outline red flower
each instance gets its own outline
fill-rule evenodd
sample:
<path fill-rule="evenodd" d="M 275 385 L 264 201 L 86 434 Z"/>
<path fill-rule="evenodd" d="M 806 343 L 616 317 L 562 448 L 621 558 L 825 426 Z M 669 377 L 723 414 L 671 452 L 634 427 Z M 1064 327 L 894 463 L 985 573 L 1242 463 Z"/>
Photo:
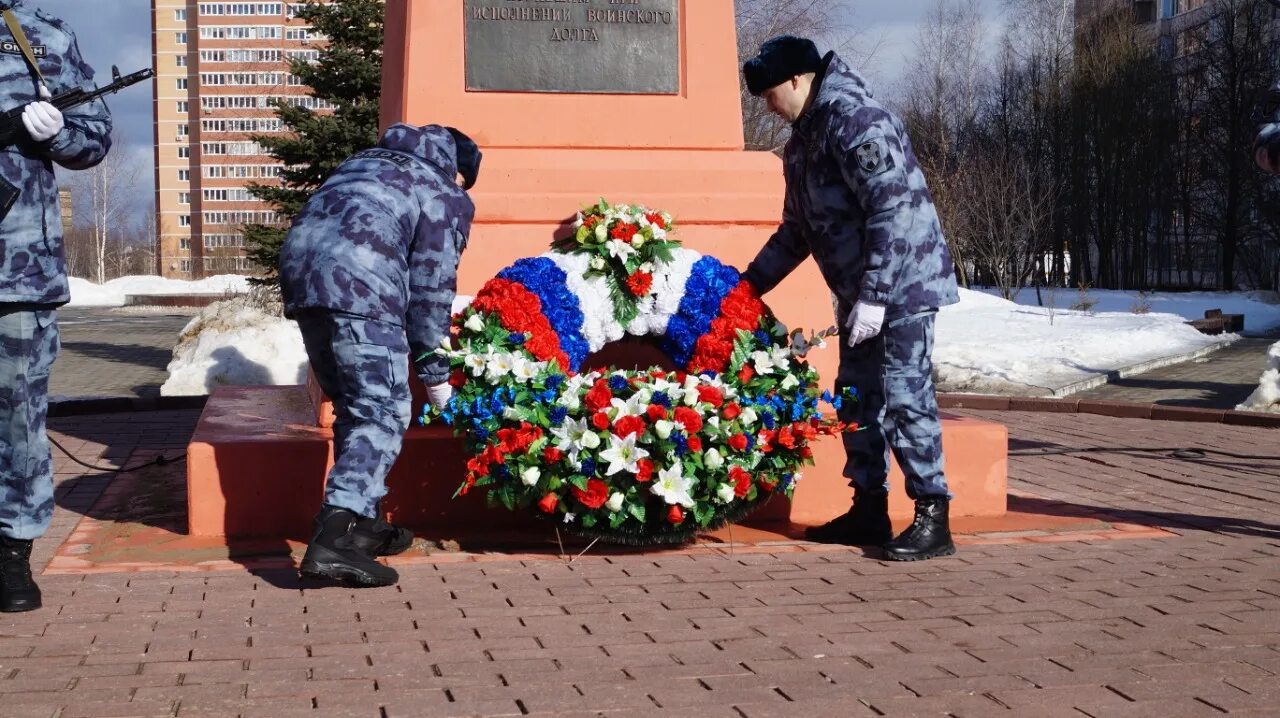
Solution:
<path fill-rule="evenodd" d="M 771 491 L 777 486 L 777 480 L 771 477 L 765 476 L 760 479 L 760 486 L 766 491 Z"/>
<path fill-rule="evenodd" d="M 546 462 L 550 464 L 555 464 L 562 460 L 564 453 L 556 447 L 548 446 L 543 450 L 543 457 Z"/>
<path fill-rule="evenodd" d="M 590 479 L 587 484 L 587 489 L 584 491 L 576 487 L 572 487 L 572 492 L 577 500 L 589 509 L 596 509 L 603 505 L 608 498 L 608 487 L 603 481 L 596 479 Z"/>
<path fill-rule="evenodd" d="M 662 419 L 666 418 L 667 412 L 666 408 L 660 405 L 652 404 L 646 410 L 646 414 L 650 420 L 655 422 Z"/>
<path fill-rule="evenodd" d="M 610 230 L 610 236 L 615 239 L 630 243 L 632 239 L 638 232 L 638 227 L 634 224 L 619 222 Z"/>
<path fill-rule="evenodd" d="M 716 387 L 704 385 L 700 385 L 697 390 L 699 396 L 699 400 L 709 403 L 713 406 L 718 407 L 722 406 L 724 401 L 723 392 Z"/>
<path fill-rule="evenodd" d="M 613 398 L 612 392 L 609 389 L 607 381 L 602 378 L 597 380 L 593 385 L 592 389 L 588 391 L 584 398 L 584 404 L 593 411 L 599 411 L 604 408 L 610 406 Z"/>
<path fill-rule="evenodd" d="M 743 434 L 739 433 L 731 436 L 728 441 L 729 446 L 735 450 L 741 452 L 746 450 L 749 444 L 747 437 Z"/>
<path fill-rule="evenodd" d="M 785 427 L 777 433 L 777 443 L 787 449 L 793 449 L 796 445 L 796 438 L 791 427 Z"/>
<path fill-rule="evenodd" d="M 452 387 L 462 387 L 466 382 L 466 377 L 464 371 L 460 369 L 456 369 L 451 372 L 448 382 Z"/>
<path fill-rule="evenodd" d="M 644 421 L 641 417 L 635 416 L 626 416 L 617 420 L 614 425 L 613 433 L 620 438 L 624 438 L 633 433 L 639 435 L 644 431 L 645 426 Z"/>
<path fill-rule="evenodd" d="M 811 447 L 806 445 L 801 448 L 800 453 L 803 458 L 808 459 L 813 457 L 813 451 Z"/>
<path fill-rule="evenodd" d="M 645 215 L 646 219 L 651 223 L 665 230 L 667 227 L 665 221 L 660 212 L 652 212 Z"/>
<path fill-rule="evenodd" d="M 559 499 L 555 493 L 548 493 L 538 502 L 538 506 L 544 513 L 551 513 L 555 511 L 558 505 Z"/>
<path fill-rule="evenodd" d="M 691 451 L 700 452 L 702 449 L 702 445 L 700 437 L 696 435 L 690 435 L 687 440 L 687 446 Z"/>
<path fill-rule="evenodd" d="M 637 462 L 639 471 L 636 475 L 636 481 L 642 483 L 647 483 L 651 480 L 655 466 L 652 460 L 646 459 L 642 459 Z"/>
<path fill-rule="evenodd" d="M 730 403 L 725 405 L 722 411 L 723 418 L 727 420 L 732 420 L 741 414 L 741 408 L 735 403 Z"/>
<path fill-rule="evenodd" d="M 603 412 L 597 412 L 592 417 L 592 425 L 599 430 L 604 430 L 609 428 L 610 422 L 608 415 Z"/>
<path fill-rule="evenodd" d="M 743 498 L 748 494 L 751 484 L 751 475 L 739 466 L 734 466 L 729 473 L 729 478 L 734 481 L 735 487 L 734 493 L 736 498 Z"/>
<path fill-rule="evenodd" d="M 648 294 L 652 287 L 653 274 L 637 270 L 628 277 L 626 281 L 627 286 L 633 295 L 640 297 Z"/>
<path fill-rule="evenodd" d="M 689 434 L 696 434 L 702 427 L 702 420 L 700 414 L 695 410 L 691 408 L 682 406 L 675 409 L 674 414 L 675 421 L 683 425 Z"/>
<path fill-rule="evenodd" d="M 669 522 L 677 525 L 683 522 L 684 518 L 684 513 L 682 509 L 679 505 L 672 505 L 669 509 L 667 517 Z"/>
<path fill-rule="evenodd" d="M 747 364 L 744 364 L 737 374 L 739 381 L 745 384 L 751 380 L 754 376 L 755 372 L 751 365 Z"/>
<path fill-rule="evenodd" d="M 583 225 L 589 229 L 594 229 L 594 227 L 601 219 L 599 215 L 589 215 L 585 217 L 584 216 Z"/>

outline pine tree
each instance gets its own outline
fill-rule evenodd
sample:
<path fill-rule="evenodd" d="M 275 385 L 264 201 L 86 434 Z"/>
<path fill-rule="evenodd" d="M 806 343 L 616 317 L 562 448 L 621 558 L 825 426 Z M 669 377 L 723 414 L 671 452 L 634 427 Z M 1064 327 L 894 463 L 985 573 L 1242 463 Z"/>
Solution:
<path fill-rule="evenodd" d="M 248 189 L 253 196 L 273 203 L 286 220 L 291 220 L 328 176 L 348 155 L 377 143 L 384 20 L 384 0 L 307 0 L 297 11 L 297 16 L 308 23 L 323 42 L 317 60 L 290 59 L 290 71 L 309 87 L 311 96 L 332 104 L 333 111 L 317 111 L 288 103 L 283 99 L 272 100 L 277 115 L 290 132 L 282 135 L 259 135 L 252 138 L 283 164 L 280 185 L 250 184 Z M 278 283 L 278 261 L 286 227 L 255 224 L 243 228 L 248 258 L 267 273 L 257 283 L 272 284 Z"/>

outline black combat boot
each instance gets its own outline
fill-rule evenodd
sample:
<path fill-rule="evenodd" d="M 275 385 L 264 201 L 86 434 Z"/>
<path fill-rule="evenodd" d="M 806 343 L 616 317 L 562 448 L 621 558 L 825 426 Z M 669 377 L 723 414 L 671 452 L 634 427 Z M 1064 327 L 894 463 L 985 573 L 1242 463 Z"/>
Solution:
<path fill-rule="evenodd" d="M 315 520 L 315 533 L 301 562 L 300 573 L 305 578 L 324 578 L 362 586 L 388 586 L 397 583 L 398 574 L 394 569 L 377 562 L 372 554 L 361 548 L 355 534 L 355 528 L 361 517 L 347 509 L 328 505 L 324 505 Z"/>
<path fill-rule="evenodd" d="M 34 610 L 40 608 L 42 604 L 40 591 L 33 579 L 30 566 L 30 557 L 33 541 L 14 539 L 0 535 L 0 612 L 21 612 Z"/>
<path fill-rule="evenodd" d="M 916 561 L 955 554 L 955 548 L 949 529 L 949 500 L 944 497 L 926 497 L 916 501 L 915 516 L 912 524 L 900 536 L 884 545 L 885 559 L 893 561 Z"/>
<path fill-rule="evenodd" d="M 861 491 L 855 493 L 854 503 L 849 511 L 823 525 L 807 528 L 805 532 L 806 539 L 821 543 L 865 546 L 869 545 L 880 546 L 893 539 L 892 528 L 888 514 L 888 493 L 870 494 Z"/>
<path fill-rule="evenodd" d="M 395 526 L 384 520 L 380 511 L 376 518 L 359 517 L 352 534 L 354 544 L 370 556 L 388 556 L 400 554 L 411 546 L 414 538 L 413 532 L 408 529 Z"/>

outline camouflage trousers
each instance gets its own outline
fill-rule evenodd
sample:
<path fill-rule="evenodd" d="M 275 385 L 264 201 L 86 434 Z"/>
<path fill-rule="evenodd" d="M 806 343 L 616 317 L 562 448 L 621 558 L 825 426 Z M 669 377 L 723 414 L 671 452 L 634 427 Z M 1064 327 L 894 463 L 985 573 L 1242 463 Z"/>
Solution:
<path fill-rule="evenodd" d="M 13 308 L 0 304 L 0 493 L 0 533 L 15 539 L 34 539 L 44 534 L 50 522 L 54 505 L 52 464 L 46 426 L 50 372 L 60 346 L 55 310 L 49 309 Z"/>
<path fill-rule="evenodd" d="M 400 452 L 410 417 L 411 401 L 408 379 L 408 346 L 404 327 L 394 324 L 327 310 L 304 310 L 296 316 L 313 371 L 320 386 L 332 400 L 335 412 L 334 435 L 335 464 L 328 474 L 324 500 L 326 504 L 345 508 L 365 517 L 375 517 L 379 500 L 386 494 L 385 480 Z"/>
<path fill-rule="evenodd" d="M 840 336 L 840 361 L 836 383 L 837 389 L 851 387 L 857 391 L 858 401 L 845 403 L 838 413 L 842 421 L 859 423 L 863 430 L 843 435 L 847 458 L 844 473 L 856 489 L 874 494 L 889 491 L 888 472 L 891 452 L 905 476 L 907 493 L 912 499 L 950 495 L 943 471 L 942 437 L 932 373 L 932 355 L 936 311 L 927 311 L 885 322 L 880 334 L 852 348 L 847 346 L 848 328 L 842 329 Z M 838 310 L 841 327 L 850 308 L 842 305 Z"/>

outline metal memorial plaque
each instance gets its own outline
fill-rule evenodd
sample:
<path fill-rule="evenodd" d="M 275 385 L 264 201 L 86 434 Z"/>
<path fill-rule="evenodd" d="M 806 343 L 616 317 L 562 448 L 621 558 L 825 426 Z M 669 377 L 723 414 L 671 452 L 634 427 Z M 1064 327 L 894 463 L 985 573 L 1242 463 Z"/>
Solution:
<path fill-rule="evenodd" d="M 465 65 L 467 90 L 572 93 L 672 94 L 679 93 L 679 34 L 678 0 L 465 0 Z"/>

